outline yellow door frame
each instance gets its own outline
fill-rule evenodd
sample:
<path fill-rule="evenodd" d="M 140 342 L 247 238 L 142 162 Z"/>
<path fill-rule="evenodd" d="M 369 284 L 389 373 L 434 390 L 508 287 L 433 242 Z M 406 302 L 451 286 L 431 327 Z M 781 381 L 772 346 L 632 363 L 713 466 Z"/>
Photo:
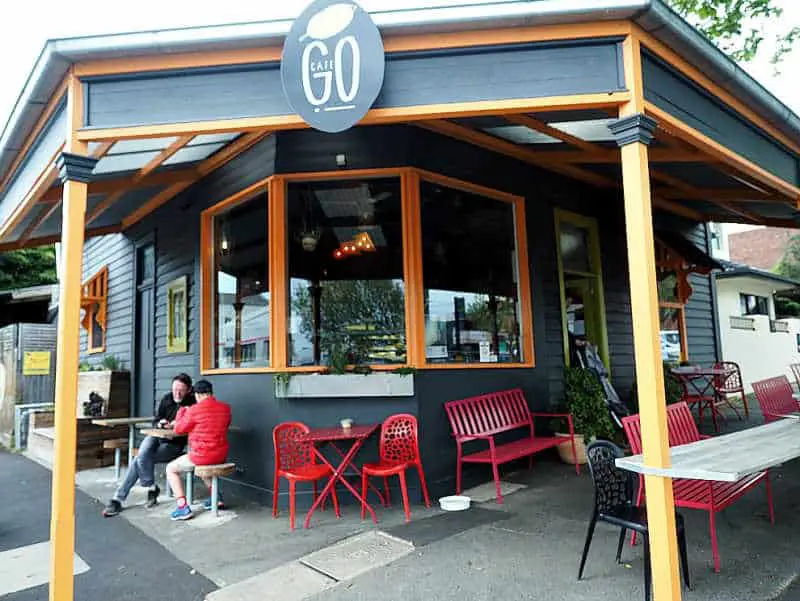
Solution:
<path fill-rule="evenodd" d="M 570 365 L 569 346 L 569 340 L 567 326 L 566 290 L 565 276 L 569 271 L 564 269 L 561 244 L 561 227 L 563 223 L 568 223 L 588 231 L 589 258 L 591 272 L 583 274 L 575 274 L 594 280 L 596 286 L 597 302 L 595 307 L 596 313 L 593 317 L 597 320 L 600 339 L 598 345 L 600 354 L 607 368 L 610 369 L 610 360 L 602 267 L 598 224 L 596 219 L 558 208 L 554 212 L 556 244 L 556 255 L 558 271 L 563 343 L 565 362 L 566 367 Z"/>

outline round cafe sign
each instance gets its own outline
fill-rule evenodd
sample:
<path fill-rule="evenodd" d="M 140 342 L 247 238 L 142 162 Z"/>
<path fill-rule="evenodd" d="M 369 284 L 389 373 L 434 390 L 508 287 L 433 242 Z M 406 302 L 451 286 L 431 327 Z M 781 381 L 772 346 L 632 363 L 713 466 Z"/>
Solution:
<path fill-rule="evenodd" d="M 384 74 L 384 49 L 380 32 L 367 13 L 357 4 L 349 0 L 316 0 L 296 19 L 284 43 L 281 70 L 283 87 L 290 106 L 313 128 L 330 133 L 343 131 L 355 125 L 369 111 L 381 90 Z"/>

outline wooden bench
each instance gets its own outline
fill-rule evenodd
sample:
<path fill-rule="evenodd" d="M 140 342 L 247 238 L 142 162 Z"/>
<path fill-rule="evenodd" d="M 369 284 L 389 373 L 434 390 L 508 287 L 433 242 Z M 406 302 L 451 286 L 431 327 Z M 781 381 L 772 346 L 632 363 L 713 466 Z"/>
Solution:
<path fill-rule="evenodd" d="M 498 465 L 525 457 L 531 458 L 528 466 L 532 467 L 532 455 L 568 441 L 572 444 L 573 454 L 576 458 L 576 473 L 581 473 L 575 452 L 573 420 L 570 414 L 536 413 L 531 412 L 521 389 L 517 388 L 445 403 L 445 408 L 457 446 L 457 464 L 456 485 L 457 493 L 462 494 L 462 463 L 487 463 L 492 465 L 498 503 L 503 503 Z M 535 436 L 534 417 L 565 417 L 569 427 L 569 437 Z M 526 436 L 516 441 L 500 444 L 495 444 L 495 435 L 525 427 L 528 431 Z M 489 448 L 464 455 L 463 445 L 474 441 L 486 441 Z"/>
<path fill-rule="evenodd" d="M 119 482 L 121 469 L 121 449 L 127 449 L 129 442 L 127 438 L 119 438 L 117 439 L 109 439 L 103 441 L 103 448 L 106 450 L 114 450 L 114 458 L 115 478 Z"/>
<path fill-rule="evenodd" d="M 215 516 L 218 516 L 219 485 L 218 478 L 227 476 L 235 472 L 236 466 L 235 462 L 209 465 L 195 466 L 185 471 L 185 492 L 187 504 L 191 505 L 193 501 L 193 475 L 205 480 L 209 478 L 212 480 L 211 493 L 211 506 L 214 512 Z"/>
<path fill-rule="evenodd" d="M 673 479 L 674 506 L 709 511 L 709 516 L 713 559 L 715 572 L 720 572 L 720 564 L 715 524 L 715 514 L 731 505 L 743 495 L 762 481 L 765 482 L 769 509 L 770 521 L 774 524 L 774 513 L 768 471 L 762 471 L 745 477 L 736 482 L 729 482 L 687 479 L 683 478 Z M 667 406 L 667 421 L 670 447 L 696 442 L 707 437 L 700 435 L 689 407 L 685 401 Z M 634 454 L 642 454 L 641 429 L 639 415 L 633 415 L 622 419 L 624 431 Z M 643 476 L 640 475 L 637 506 L 641 506 L 645 492 Z"/>

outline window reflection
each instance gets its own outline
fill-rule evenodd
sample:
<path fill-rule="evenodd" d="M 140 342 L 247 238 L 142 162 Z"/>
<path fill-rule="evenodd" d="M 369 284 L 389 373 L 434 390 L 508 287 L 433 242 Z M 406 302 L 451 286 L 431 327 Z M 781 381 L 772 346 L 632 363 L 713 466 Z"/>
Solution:
<path fill-rule="evenodd" d="M 428 182 L 421 182 L 421 195 L 426 358 L 429 363 L 505 363 L 522 361 L 520 328 L 514 209 L 512 204 Z"/>
<path fill-rule="evenodd" d="M 215 259 L 214 270 L 214 367 L 223 368 L 254 367 L 270 366 L 270 309 L 267 225 L 267 197 L 261 193 L 249 200 L 213 217 Z"/>
<path fill-rule="evenodd" d="M 288 188 L 289 275 L 290 279 L 289 358 L 291 366 L 324 365 L 339 367 L 357 364 L 401 364 L 406 362 L 405 309 L 401 196 L 399 178 L 369 180 L 291 183 Z"/>

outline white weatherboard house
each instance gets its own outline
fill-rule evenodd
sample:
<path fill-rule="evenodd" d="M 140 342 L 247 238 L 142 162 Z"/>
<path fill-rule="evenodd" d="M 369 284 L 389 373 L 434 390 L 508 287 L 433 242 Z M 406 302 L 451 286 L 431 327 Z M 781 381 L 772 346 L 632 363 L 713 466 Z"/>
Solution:
<path fill-rule="evenodd" d="M 751 392 L 752 382 L 784 373 L 792 380 L 789 364 L 800 363 L 800 319 L 794 318 L 777 319 L 775 307 L 775 293 L 787 292 L 800 286 L 799 282 L 763 270 L 728 262 L 726 270 L 715 274 L 714 278 L 717 294 L 717 314 L 720 332 L 721 351 L 724 360 L 736 362 L 740 365 L 746 392 Z"/>

